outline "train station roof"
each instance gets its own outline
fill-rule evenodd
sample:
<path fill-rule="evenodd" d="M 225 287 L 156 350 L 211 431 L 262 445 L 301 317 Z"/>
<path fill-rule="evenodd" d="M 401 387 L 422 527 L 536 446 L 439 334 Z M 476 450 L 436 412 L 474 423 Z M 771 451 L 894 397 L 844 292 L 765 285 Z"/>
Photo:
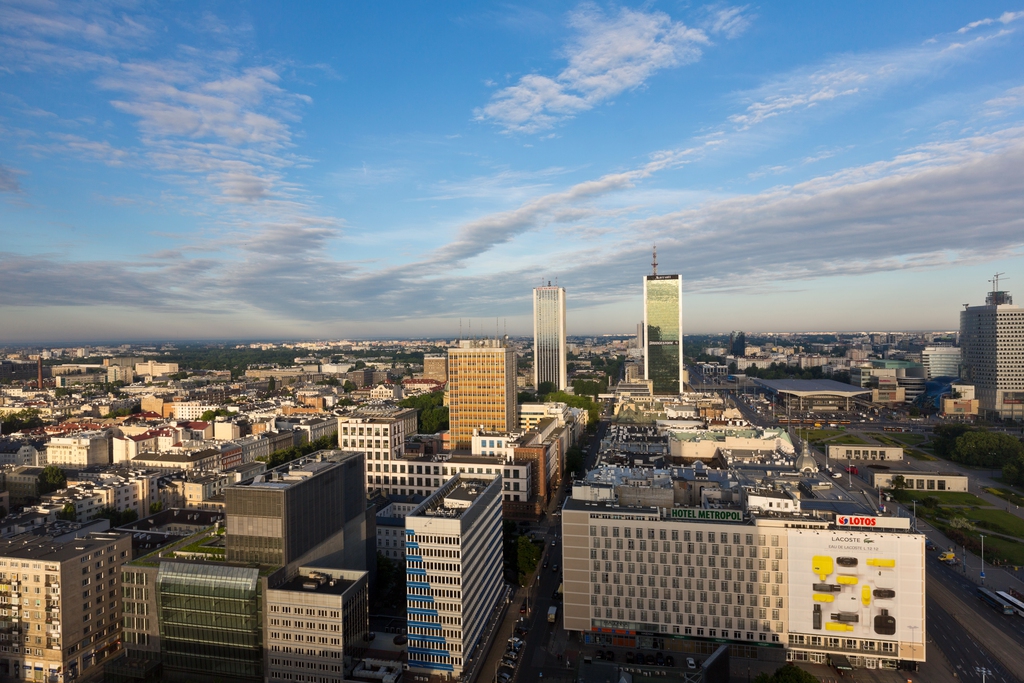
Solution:
<path fill-rule="evenodd" d="M 870 393 L 871 390 L 833 380 L 825 379 L 804 380 L 800 379 L 768 380 L 755 378 L 754 383 L 776 394 L 788 394 L 801 397 L 812 396 L 830 395 L 846 397 L 852 397 Z"/>

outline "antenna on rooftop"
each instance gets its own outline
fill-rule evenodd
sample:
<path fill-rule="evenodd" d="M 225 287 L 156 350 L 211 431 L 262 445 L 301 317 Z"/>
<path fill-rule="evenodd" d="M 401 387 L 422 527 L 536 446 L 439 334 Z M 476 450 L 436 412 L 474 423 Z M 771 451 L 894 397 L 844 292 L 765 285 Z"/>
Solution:
<path fill-rule="evenodd" d="M 656 243 L 653 247 L 653 252 L 652 263 L 653 275 L 657 276 L 657 268 L 658 264 L 657 259 L 657 254 Z"/>

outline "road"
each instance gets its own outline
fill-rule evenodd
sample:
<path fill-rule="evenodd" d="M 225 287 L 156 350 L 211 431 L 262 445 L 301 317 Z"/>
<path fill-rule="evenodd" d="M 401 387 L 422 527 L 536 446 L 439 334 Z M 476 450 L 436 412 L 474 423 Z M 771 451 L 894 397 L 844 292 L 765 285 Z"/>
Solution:
<path fill-rule="evenodd" d="M 477 683 L 493 681 L 507 644 L 520 617 L 519 606 L 526 599 L 530 607 L 525 623 L 528 630 L 516 671 L 514 683 L 542 679 L 567 682 L 574 680 L 574 669 L 567 668 L 567 661 L 575 668 L 578 644 L 569 642 L 568 634 L 562 627 L 561 603 L 552 597 L 561 583 L 561 569 L 562 565 L 560 515 L 554 514 L 560 507 L 565 495 L 564 486 L 555 496 L 543 520 L 531 526 L 530 531 L 544 540 L 544 554 L 528 588 L 520 588 L 513 599 L 513 603 L 483 664 Z M 588 442 L 584 462 L 587 470 L 594 466 L 600 441 L 609 425 L 602 420 Z M 547 623 L 547 611 L 552 604 L 559 607 L 558 618 L 554 624 Z"/>

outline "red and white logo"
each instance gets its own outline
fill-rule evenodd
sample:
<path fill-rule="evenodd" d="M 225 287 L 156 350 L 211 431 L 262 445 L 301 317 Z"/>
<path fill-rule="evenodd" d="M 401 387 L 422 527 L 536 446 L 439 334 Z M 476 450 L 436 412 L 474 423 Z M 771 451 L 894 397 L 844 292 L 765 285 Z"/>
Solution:
<path fill-rule="evenodd" d="M 837 525 L 848 526 L 869 526 L 873 527 L 877 525 L 877 518 L 873 517 L 838 515 L 836 518 Z"/>

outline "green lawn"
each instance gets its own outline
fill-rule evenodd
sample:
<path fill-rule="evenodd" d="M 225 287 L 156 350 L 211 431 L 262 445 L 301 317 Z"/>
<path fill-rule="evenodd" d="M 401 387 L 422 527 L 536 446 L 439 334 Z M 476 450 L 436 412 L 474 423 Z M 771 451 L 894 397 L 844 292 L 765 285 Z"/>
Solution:
<path fill-rule="evenodd" d="M 921 450 L 910 448 L 906 448 L 904 453 L 915 459 L 925 461 L 935 461 L 939 459 Z"/>
<path fill-rule="evenodd" d="M 843 434 L 843 432 L 838 430 L 824 429 L 812 429 L 810 430 L 797 430 L 797 434 L 813 442 L 819 442 Z"/>
<path fill-rule="evenodd" d="M 924 498 L 932 497 L 939 501 L 939 505 L 960 505 L 978 507 L 982 507 L 991 506 L 987 502 L 970 493 L 962 492 L 949 492 L 918 490 L 902 490 L 899 496 L 901 499 L 905 497 L 907 501 L 916 500 L 919 504 Z"/>
<path fill-rule="evenodd" d="M 869 442 L 853 434 L 844 434 L 844 435 L 829 440 L 827 444 L 846 445 L 867 445 Z"/>
<path fill-rule="evenodd" d="M 987 508 L 985 509 L 973 509 L 965 511 L 968 518 L 976 522 L 985 522 L 985 528 L 990 530 L 1024 539 L 1024 519 L 1002 510 Z M 979 523 L 979 531 L 983 527 Z"/>
<path fill-rule="evenodd" d="M 991 563 L 997 559 L 1013 565 L 1024 565 L 1024 544 L 1015 542 L 1005 539 L 985 535 L 985 561 Z M 976 538 L 980 535 L 976 532 L 969 534 Z"/>
<path fill-rule="evenodd" d="M 1000 497 L 1015 505 L 1020 505 L 1024 504 L 1024 497 L 1009 489 L 1001 488 L 995 488 L 987 487 L 985 490 L 989 493 Z"/>
<path fill-rule="evenodd" d="M 926 441 L 927 437 L 923 435 L 914 433 L 889 433 L 890 437 L 905 444 L 914 446 L 919 445 Z"/>

